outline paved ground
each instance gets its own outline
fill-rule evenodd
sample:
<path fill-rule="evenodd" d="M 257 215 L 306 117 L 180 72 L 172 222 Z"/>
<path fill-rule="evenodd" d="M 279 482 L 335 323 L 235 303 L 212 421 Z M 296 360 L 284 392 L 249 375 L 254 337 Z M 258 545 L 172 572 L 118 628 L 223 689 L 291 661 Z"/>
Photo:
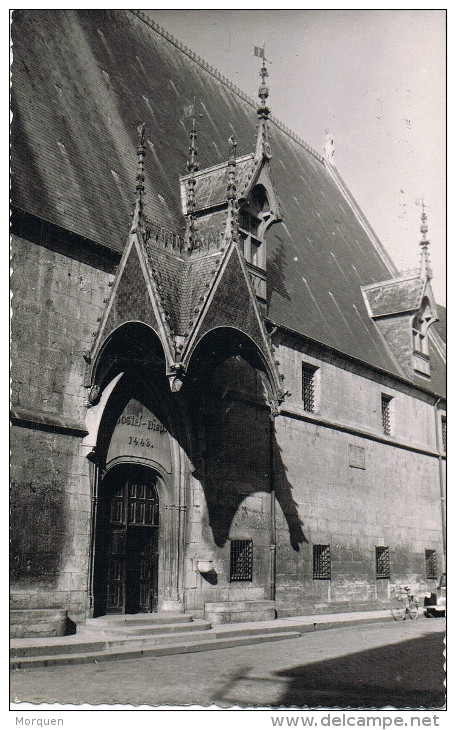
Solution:
<path fill-rule="evenodd" d="M 420 619 L 415 622 L 368 624 L 309 633 L 297 639 L 193 654 L 148 658 L 98 664 L 18 670 L 11 672 L 10 696 L 13 701 L 33 703 L 150 705 L 155 706 L 215 705 L 221 707 L 237 705 L 243 707 L 281 707 L 378 708 L 388 706 L 399 708 L 441 708 L 445 702 L 444 685 L 444 619 Z"/>

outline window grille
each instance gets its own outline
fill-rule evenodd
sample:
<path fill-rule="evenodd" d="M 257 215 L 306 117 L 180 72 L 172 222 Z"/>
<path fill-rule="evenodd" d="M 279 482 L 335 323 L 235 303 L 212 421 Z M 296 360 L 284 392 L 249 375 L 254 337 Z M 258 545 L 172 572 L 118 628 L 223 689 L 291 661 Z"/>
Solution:
<path fill-rule="evenodd" d="M 390 569 L 389 552 L 389 548 L 384 546 L 377 546 L 376 549 L 376 578 L 390 578 Z"/>
<path fill-rule="evenodd" d="M 330 547 L 329 545 L 313 545 L 313 580 L 331 580 L 331 570 Z"/>
<path fill-rule="evenodd" d="M 252 540 L 232 540 L 231 543 L 230 568 L 230 581 L 252 581 L 253 567 L 253 545 Z"/>
<path fill-rule="evenodd" d="M 303 363 L 302 368 L 302 397 L 304 410 L 308 412 L 314 412 L 315 406 L 315 376 L 316 368 Z"/>
<path fill-rule="evenodd" d="M 426 549 L 425 552 L 426 579 L 433 580 L 437 580 L 437 561 L 436 550 Z"/>
<path fill-rule="evenodd" d="M 392 397 L 382 394 L 381 401 L 382 417 L 382 421 L 383 431 L 385 435 L 391 435 L 391 405 Z"/>
<path fill-rule="evenodd" d="M 442 439 L 444 452 L 448 451 L 447 450 L 447 424 L 446 417 L 442 416 L 441 422 L 442 428 Z"/>

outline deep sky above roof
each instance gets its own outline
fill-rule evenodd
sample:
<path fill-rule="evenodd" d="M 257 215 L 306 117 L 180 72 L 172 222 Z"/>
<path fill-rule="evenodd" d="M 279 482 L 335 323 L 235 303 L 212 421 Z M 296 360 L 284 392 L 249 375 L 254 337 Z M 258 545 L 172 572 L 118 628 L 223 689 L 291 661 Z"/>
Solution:
<path fill-rule="evenodd" d="M 120 252 L 127 237 L 133 201 L 138 124 L 146 121 L 146 213 L 157 222 L 178 231 L 182 226 L 179 175 L 186 172 L 189 123 L 183 110 L 196 96 L 199 116 L 198 145 L 200 168 L 224 162 L 228 155 L 228 139 L 234 131 L 238 141 L 237 155 L 248 154 L 254 150 L 256 108 L 130 11 L 16 11 L 13 26 L 13 202 L 25 210 Z M 358 359 L 396 374 L 397 366 L 366 311 L 360 286 L 392 277 L 380 244 L 372 243 L 321 159 L 272 123 L 271 138 L 273 149 L 272 174 L 284 220 L 272 226 L 267 237 L 268 309 L 271 320 Z"/>

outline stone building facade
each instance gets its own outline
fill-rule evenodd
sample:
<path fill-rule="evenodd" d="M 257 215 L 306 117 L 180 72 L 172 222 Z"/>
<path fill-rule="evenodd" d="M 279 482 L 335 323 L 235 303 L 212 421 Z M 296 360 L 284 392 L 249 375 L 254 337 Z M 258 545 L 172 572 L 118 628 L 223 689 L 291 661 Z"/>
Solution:
<path fill-rule="evenodd" d="M 138 11 L 15 11 L 13 17 L 12 291 L 11 599 L 16 633 L 61 632 L 93 615 L 181 610 L 218 622 L 386 605 L 392 585 L 407 582 L 420 592 L 436 582 L 444 565 L 446 428 L 443 310 L 433 300 L 425 213 L 421 224 L 421 269 L 407 278 L 399 275 L 332 164 L 332 155 L 324 159 L 269 114 L 265 63 L 256 103 Z M 195 126 L 195 104 L 205 113 Z"/>

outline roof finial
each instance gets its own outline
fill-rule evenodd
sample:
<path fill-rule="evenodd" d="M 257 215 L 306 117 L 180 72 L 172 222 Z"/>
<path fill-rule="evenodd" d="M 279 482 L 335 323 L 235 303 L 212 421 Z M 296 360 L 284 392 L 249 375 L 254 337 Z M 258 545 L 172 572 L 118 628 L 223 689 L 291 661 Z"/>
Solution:
<path fill-rule="evenodd" d="M 428 228 L 427 221 L 427 216 L 425 210 L 426 207 L 430 207 L 424 204 L 423 194 L 420 199 L 415 201 L 417 205 L 420 205 L 422 209 L 421 216 L 421 224 L 420 229 L 422 238 L 420 242 L 420 247 L 421 251 L 420 255 L 421 261 L 421 266 L 420 273 L 422 279 L 432 279 L 432 271 L 430 265 L 430 257 L 428 248 L 429 246 L 429 241 L 427 237 Z"/>
<path fill-rule="evenodd" d="M 326 128 L 325 131 L 324 147 L 325 157 L 328 162 L 332 164 L 333 160 L 335 150 L 334 143 L 334 139 L 328 128 Z"/>
<path fill-rule="evenodd" d="M 189 158 L 187 164 L 187 168 L 190 174 L 187 181 L 187 218 L 186 247 L 189 252 L 194 248 L 195 242 L 195 218 L 194 214 L 195 208 L 195 193 L 196 179 L 194 173 L 199 169 L 199 165 L 197 161 L 197 153 L 196 140 L 197 136 L 195 114 L 195 98 L 193 102 L 194 103 L 185 108 L 185 116 L 192 116 L 192 126 L 190 134 Z"/>
<path fill-rule="evenodd" d="M 137 166 L 136 183 L 135 187 L 136 193 L 135 207 L 133 215 L 132 231 L 136 231 L 141 222 L 141 220 L 143 209 L 143 197 L 145 193 L 145 165 L 144 163 L 146 155 L 145 138 L 145 123 L 140 123 L 142 124 L 138 127 L 139 137 L 137 148 L 137 153 L 138 159 Z"/>
<path fill-rule="evenodd" d="M 271 150 L 268 137 L 268 122 L 270 113 L 270 109 L 267 105 L 267 101 L 269 94 L 269 90 L 265 80 L 269 75 L 266 67 L 265 46 L 264 42 L 262 47 L 254 46 L 254 55 L 261 58 L 263 62 L 260 71 L 260 75 L 262 80 L 260 85 L 258 94 L 260 99 L 260 104 L 257 109 L 257 115 L 259 120 L 255 155 L 255 161 L 265 157 L 270 160 L 271 154 Z"/>

